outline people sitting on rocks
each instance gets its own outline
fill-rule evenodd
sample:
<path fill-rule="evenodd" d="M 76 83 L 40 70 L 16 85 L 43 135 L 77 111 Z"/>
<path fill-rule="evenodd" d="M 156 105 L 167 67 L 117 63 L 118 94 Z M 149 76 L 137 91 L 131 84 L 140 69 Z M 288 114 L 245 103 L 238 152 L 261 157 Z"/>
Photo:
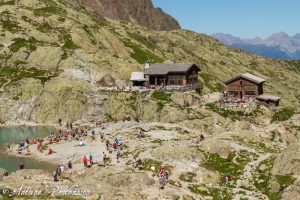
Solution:
<path fill-rule="evenodd" d="M 37 149 L 40 150 L 43 148 L 43 142 L 42 141 L 38 141 L 38 144 Z"/>
<path fill-rule="evenodd" d="M 49 147 L 48 153 L 45 155 L 52 155 L 52 154 L 57 152 L 54 151 L 50 148 Z"/>
<path fill-rule="evenodd" d="M 31 152 L 29 146 L 27 146 L 26 148 L 26 152 L 27 151 L 25 155 L 28 156 L 32 155 L 31 154 Z"/>
<path fill-rule="evenodd" d="M 81 147 L 86 146 L 86 145 L 81 139 L 78 145 L 79 146 Z"/>

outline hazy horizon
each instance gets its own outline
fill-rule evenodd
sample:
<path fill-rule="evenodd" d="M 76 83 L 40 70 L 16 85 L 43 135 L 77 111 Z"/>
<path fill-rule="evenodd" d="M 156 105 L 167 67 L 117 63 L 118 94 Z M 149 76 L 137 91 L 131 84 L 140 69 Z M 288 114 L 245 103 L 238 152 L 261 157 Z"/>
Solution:
<path fill-rule="evenodd" d="M 291 36 L 292 36 L 300 32 L 298 28 L 300 24 L 296 19 L 300 19 L 300 13 L 298 9 L 300 6 L 300 1 L 294 0 L 287 0 L 283 1 L 277 0 L 247 0 L 243 1 L 237 0 L 228 0 L 224 1 L 216 0 L 189 0 L 188 2 L 179 0 L 153 0 L 154 5 L 161 8 L 166 12 L 178 20 L 183 29 L 188 29 L 193 31 L 210 35 L 214 33 L 221 33 L 230 34 L 245 39 L 249 39 L 257 37 L 266 38 L 275 33 L 284 32 Z"/>

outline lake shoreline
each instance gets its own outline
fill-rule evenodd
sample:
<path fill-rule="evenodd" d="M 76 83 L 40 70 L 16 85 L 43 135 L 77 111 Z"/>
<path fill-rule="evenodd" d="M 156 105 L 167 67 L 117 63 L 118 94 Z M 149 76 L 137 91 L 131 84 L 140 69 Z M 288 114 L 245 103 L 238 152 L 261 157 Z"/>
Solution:
<path fill-rule="evenodd" d="M 44 126 L 46 127 L 50 127 L 57 128 L 55 129 L 61 128 L 58 124 L 46 123 L 38 123 L 30 121 L 24 121 L 20 122 L 7 122 L 3 124 L 0 124 L 0 128 L 12 128 L 29 127 L 40 127 Z"/>

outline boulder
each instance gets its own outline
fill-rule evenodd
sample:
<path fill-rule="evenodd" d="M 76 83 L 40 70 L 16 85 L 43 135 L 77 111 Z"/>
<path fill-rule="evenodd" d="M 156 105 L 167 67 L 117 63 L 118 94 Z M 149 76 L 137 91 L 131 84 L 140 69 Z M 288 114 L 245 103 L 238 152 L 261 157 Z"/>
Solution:
<path fill-rule="evenodd" d="M 296 143 L 289 146 L 283 152 L 279 154 L 275 160 L 273 165 L 272 172 L 275 175 L 287 175 L 291 174 L 300 175 L 300 143 Z"/>
<path fill-rule="evenodd" d="M 282 196 L 282 200 L 298 200 L 300 196 L 300 183 L 299 181 L 293 184 L 293 185 L 289 187 L 284 190 Z"/>
<path fill-rule="evenodd" d="M 274 181 L 273 180 L 270 184 L 270 188 L 271 192 L 276 193 L 278 193 L 280 190 L 280 184 L 278 182 Z"/>
<path fill-rule="evenodd" d="M 1 168 L 0 169 L 0 182 L 3 178 L 3 177 L 8 175 L 8 172 L 5 170 Z"/>
<path fill-rule="evenodd" d="M 227 158 L 231 152 L 231 148 L 229 142 L 224 140 L 214 138 L 211 138 L 207 139 L 202 142 L 202 146 L 205 152 L 212 154 L 217 154 L 223 158 Z"/>

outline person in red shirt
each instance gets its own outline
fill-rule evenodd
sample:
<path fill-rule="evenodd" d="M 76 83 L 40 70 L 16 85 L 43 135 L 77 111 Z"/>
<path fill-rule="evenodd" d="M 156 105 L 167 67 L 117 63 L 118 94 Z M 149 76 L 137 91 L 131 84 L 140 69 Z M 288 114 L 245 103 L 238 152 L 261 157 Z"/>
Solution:
<path fill-rule="evenodd" d="M 87 163 L 88 161 L 86 157 L 87 156 L 84 156 L 83 161 L 84 166 L 87 167 Z"/>
<path fill-rule="evenodd" d="M 164 175 L 165 173 L 165 169 L 162 167 L 160 167 L 160 172 L 159 170 L 160 175 Z"/>
<path fill-rule="evenodd" d="M 53 152 L 54 151 L 50 148 L 48 152 L 48 155 L 51 155 Z"/>

